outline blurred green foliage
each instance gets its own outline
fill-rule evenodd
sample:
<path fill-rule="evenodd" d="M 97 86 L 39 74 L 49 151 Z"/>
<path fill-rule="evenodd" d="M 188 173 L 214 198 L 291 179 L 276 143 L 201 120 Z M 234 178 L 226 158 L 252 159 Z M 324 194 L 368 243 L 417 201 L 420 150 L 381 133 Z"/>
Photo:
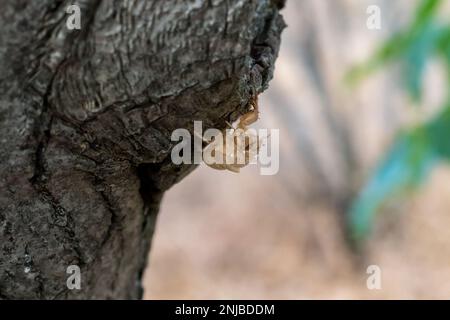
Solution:
<path fill-rule="evenodd" d="M 360 244 L 368 235 L 373 225 L 376 214 L 387 200 L 421 184 L 429 174 L 432 168 L 441 161 L 450 161 L 450 94 L 446 103 L 439 114 L 428 122 L 420 125 L 412 130 L 401 132 L 383 160 L 374 172 L 351 206 L 348 218 L 348 224 L 354 244 Z M 405 87 L 412 98 L 419 104 L 422 98 L 423 78 L 426 66 L 431 59 L 438 58 L 442 60 L 447 70 L 447 93 L 450 88 L 450 26 L 449 21 L 442 21 L 438 18 L 438 14 L 445 0 L 421 0 L 412 22 L 406 30 L 392 36 L 374 55 L 368 62 L 351 70 L 349 80 L 354 83 L 359 81 L 375 70 L 390 63 L 399 61 L 404 69 Z"/>

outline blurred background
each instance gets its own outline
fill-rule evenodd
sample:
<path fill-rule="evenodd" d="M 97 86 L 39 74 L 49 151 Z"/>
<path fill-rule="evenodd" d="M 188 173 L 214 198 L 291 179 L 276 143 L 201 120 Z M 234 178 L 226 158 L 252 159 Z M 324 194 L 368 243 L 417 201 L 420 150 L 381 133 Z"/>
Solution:
<path fill-rule="evenodd" d="M 240 174 L 217 171 L 203 165 L 166 193 L 159 216 L 144 283 L 146 299 L 369 299 L 407 299 L 450 298 L 450 170 L 445 161 L 449 157 L 450 123 L 446 105 L 449 89 L 450 35 L 448 23 L 450 1 L 426 0 L 288 0 L 283 15 L 288 26 L 283 33 L 281 51 L 270 88 L 260 96 L 261 119 L 255 127 L 280 129 L 280 172 L 273 176 L 261 176 L 256 166 L 245 167 Z M 381 290 L 368 290 L 366 268 L 374 264 L 381 268 Z M 381 30 L 369 30 L 366 25 L 369 15 L 365 12 L 371 4 L 381 8 Z"/>

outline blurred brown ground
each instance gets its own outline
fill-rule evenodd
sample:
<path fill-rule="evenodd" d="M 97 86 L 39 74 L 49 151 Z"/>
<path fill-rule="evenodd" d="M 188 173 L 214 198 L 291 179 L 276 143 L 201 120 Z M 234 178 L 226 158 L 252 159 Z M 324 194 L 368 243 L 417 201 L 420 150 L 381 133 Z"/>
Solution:
<path fill-rule="evenodd" d="M 413 1 L 351 0 L 288 0 L 284 14 L 288 27 L 285 31 L 275 76 L 268 91 L 260 97 L 261 117 L 258 127 L 279 128 L 281 141 L 280 172 L 274 176 L 261 176 L 256 166 L 245 168 L 239 175 L 213 170 L 203 165 L 166 194 L 158 221 L 149 264 L 145 278 L 146 299 L 259 299 L 412 298 L 450 298 L 450 169 L 440 167 L 420 192 L 393 201 L 381 212 L 372 236 L 360 254 L 353 253 L 346 244 L 343 226 L 345 208 L 391 141 L 399 126 L 408 125 L 433 114 L 446 91 L 441 90 L 442 69 L 434 63 L 427 72 L 425 106 L 413 109 L 401 88 L 401 74 L 396 66 L 372 76 L 353 91 L 343 81 L 344 75 L 352 65 L 367 58 L 380 42 L 406 23 L 411 15 Z M 366 28 L 366 7 L 373 3 L 382 8 L 382 31 L 371 31 Z M 372 264 L 380 266 L 382 273 L 382 290 L 368 290 L 366 286 L 366 267 Z"/>

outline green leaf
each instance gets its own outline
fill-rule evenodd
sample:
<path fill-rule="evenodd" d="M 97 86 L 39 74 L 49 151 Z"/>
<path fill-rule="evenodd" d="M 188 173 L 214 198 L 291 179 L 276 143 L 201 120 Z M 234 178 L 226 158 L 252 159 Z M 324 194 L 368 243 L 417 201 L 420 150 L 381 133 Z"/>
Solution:
<path fill-rule="evenodd" d="M 428 21 L 434 17 L 437 11 L 440 7 L 442 4 L 442 0 L 423 0 L 419 6 L 416 12 L 414 21 L 412 25 L 412 29 L 415 30 L 421 29 Z"/>
<path fill-rule="evenodd" d="M 353 67 L 346 76 L 345 79 L 351 86 L 356 84 L 382 66 L 396 59 L 400 59 L 406 63 L 406 72 L 407 86 L 413 97 L 418 100 L 420 98 L 421 80 L 427 59 L 437 45 L 438 31 L 441 31 L 433 23 L 433 17 L 443 1 L 439 0 L 424 0 L 419 7 L 413 21 L 406 31 L 397 33 L 388 40 L 366 63 Z"/>
<path fill-rule="evenodd" d="M 450 26 L 445 26 L 442 31 L 441 34 L 439 41 L 438 48 L 438 52 L 445 63 L 447 68 L 447 70 L 448 92 L 450 93 Z"/>
<path fill-rule="evenodd" d="M 450 161 L 450 101 L 448 105 L 443 111 L 443 112 L 426 126 L 426 130 L 429 143 L 433 148 L 435 154 L 442 160 L 446 161 Z"/>
<path fill-rule="evenodd" d="M 356 244 L 367 238 L 373 224 L 376 214 L 387 200 L 421 184 L 438 161 L 450 161 L 450 103 L 439 115 L 426 124 L 406 133 L 400 135 L 396 140 L 381 165 L 377 168 L 367 184 L 354 201 L 349 212 L 348 221 L 352 239 Z"/>
<path fill-rule="evenodd" d="M 402 55 L 406 51 L 410 44 L 410 40 L 408 38 L 405 34 L 398 33 L 389 40 L 365 63 L 356 66 L 350 69 L 346 76 L 346 82 L 353 86 L 368 76 L 376 70 L 385 64 Z"/>
<path fill-rule="evenodd" d="M 365 186 L 353 202 L 348 215 L 348 224 L 352 239 L 356 245 L 362 242 L 368 235 L 373 224 L 376 214 L 387 200 L 421 184 L 435 165 L 440 161 L 450 162 L 450 102 L 437 117 L 413 130 L 399 135 L 392 147 Z M 436 18 L 436 13 L 443 0 L 423 0 L 418 8 L 413 22 L 406 31 L 396 34 L 382 46 L 368 62 L 351 70 L 348 79 L 353 82 L 359 80 L 381 66 L 396 60 L 402 61 L 405 68 L 404 78 L 408 91 L 413 98 L 420 102 L 424 71 L 429 60 L 435 56 L 440 56 L 446 64 L 448 79 L 447 87 L 450 94 L 450 26 L 441 24 Z"/>
<path fill-rule="evenodd" d="M 428 145 L 421 129 L 416 132 L 401 135 L 396 141 L 385 159 L 382 163 L 375 171 L 369 182 L 354 201 L 349 214 L 349 224 L 352 241 L 359 242 L 364 239 L 370 232 L 376 214 L 386 200 L 419 184 L 427 174 L 434 161 L 434 155 L 432 150 Z"/>
<path fill-rule="evenodd" d="M 430 22 L 424 25 L 420 31 L 416 32 L 408 48 L 405 53 L 405 74 L 406 86 L 413 99 L 417 102 L 421 101 L 423 83 L 422 82 L 427 63 L 431 59 L 439 45 L 439 42 L 441 35 L 445 30 Z"/>

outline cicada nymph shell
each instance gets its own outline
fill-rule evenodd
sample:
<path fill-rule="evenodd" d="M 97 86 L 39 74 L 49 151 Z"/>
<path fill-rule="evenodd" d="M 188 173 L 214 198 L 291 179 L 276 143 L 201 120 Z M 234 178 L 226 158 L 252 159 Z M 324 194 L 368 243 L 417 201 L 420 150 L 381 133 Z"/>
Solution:
<path fill-rule="evenodd" d="M 223 130 L 222 135 L 223 139 L 219 141 L 212 140 L 204 149 L 202 154 L 207 155 L 213 159 L 217 159 L 217 152 L 221 153 L 218 158 L 223 161 L 215 162 L 210 159 L 204 162 L 212 168 L 219 170 L 227 170 L 238 173 L 240 169 L 246 166 L 255 159 L 259 151 L 260 143 L 258 135 L 255 129 L 247 128 L 258 120 L 259 113 L 257 96 L 254 96 L 251 101 L 251 110 L 247 113 L 241 116 L 235 128 L 229 123 L 230 128 Z"/>

